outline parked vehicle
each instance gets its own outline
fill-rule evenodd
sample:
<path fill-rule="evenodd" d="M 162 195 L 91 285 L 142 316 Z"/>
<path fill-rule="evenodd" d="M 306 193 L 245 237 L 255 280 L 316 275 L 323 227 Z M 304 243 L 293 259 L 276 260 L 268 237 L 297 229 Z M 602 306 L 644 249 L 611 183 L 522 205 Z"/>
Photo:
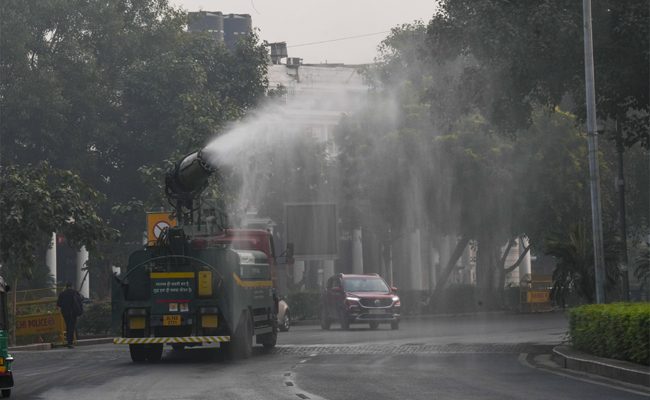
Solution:
<path fill-rule="evenodd" d="M 5 284 L 4 280 L 0 276 L 0 392 L 3 398 L 8 398 L 11 394 L 11 389 L 14 385 L 13 377 L 11 369 L 12 363 L 14 360 L 12 356 L 8 354 L 8 332 L 9 326 L 7 293 L 10 291 L 10 286 Z"/>
<path fill-rule="evenodd" d="M 327 281 L 326 287 L 321 296 L 321 327 L 325 330 L 329 329 L 332 322 L 340 322 L 342 330 L 348 330 L 351 324 L 367 323 L 373 330 L 378 328 L 379 324 L 390 324 L 393 330 L 399 329 L 401 303 L 399 298 L 396 294 L 397 289 L 389 286 L 378 274 L 358 275 L 336 274 Z"/>
<path fill-rule="evenodd" d="M 280 296 L 280 300 L 278 306 L 279 309 L 278 314 L 278 327 L 281 332 L 285 332 L 289 331 L 291 324 L 291 312 L 285 296 Z"/>

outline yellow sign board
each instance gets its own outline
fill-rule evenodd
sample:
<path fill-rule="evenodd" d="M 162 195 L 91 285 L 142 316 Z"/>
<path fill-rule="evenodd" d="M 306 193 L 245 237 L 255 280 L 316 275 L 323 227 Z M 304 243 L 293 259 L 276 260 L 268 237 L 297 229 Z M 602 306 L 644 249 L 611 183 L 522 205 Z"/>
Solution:
<path fill-rule="evenodd" d="M 527 295 L 527 301 L 530 303 L 536 303 L 540 302 L 542 303 L 549 302 L 550 300 L 550 292 L 548 291 L 538 292 L 534 291 L 536 292 L 528 292 Z"/>
<path fill-rule="evenodd" d="M 28 316 L 22 316 L 16 317 L 16 336 L 37 335 L 49 333 L 60 333 L 65 330 L 65 326 L 63 318 L 59 312 L 54 314 L 47 314 Z"/>
<path fill-rule="evenodd" d="M 171 212 L 153 212 L 151 213 L 147 213 L 148 233 L 148 243 L 153 244 L 158 238 L 160 234 L 164 228 L 169 227 L 177 226 L 177 220 L 175 219 L 173 220 L 170 218 Z"/>

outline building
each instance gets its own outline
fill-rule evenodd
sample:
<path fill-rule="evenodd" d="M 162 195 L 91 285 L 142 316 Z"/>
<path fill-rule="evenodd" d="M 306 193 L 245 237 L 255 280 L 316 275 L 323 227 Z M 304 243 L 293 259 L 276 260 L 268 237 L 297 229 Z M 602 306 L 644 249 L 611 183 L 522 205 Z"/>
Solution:
<path fill-rule="evenodd" d="M 190 19 L 198 21 L 191 24 L 188 28 L 188 32 L 193 32 L 205 30 L 219 41 L 224 42 L 229 50 L 234 50 L 235 44 L 239 38 L 247 34 L 252 27 L 252 17 L 248 14 L 224 14 L 218 11 L 204 11 L 200 12 L 194 12 L 190 13 Z"/>

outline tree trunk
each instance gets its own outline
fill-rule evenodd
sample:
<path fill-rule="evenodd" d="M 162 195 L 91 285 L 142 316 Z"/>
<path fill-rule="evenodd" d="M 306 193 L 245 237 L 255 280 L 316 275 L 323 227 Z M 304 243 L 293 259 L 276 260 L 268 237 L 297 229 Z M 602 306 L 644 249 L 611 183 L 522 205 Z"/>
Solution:
<path fill-rule="evenodd" d="M 441 273 L 433 294 L 434 301 L 438 304 L 447 281 L 457 262 L 462 255 L 465 248 L 468 244 L 471 238 L 471 234 L 466 232 L 457 243 L 455 248 L 450 258 L 445 267 Z"/>
<path fill-rule="evenodd" d="M 492 290 L 494 282 L 494 267 L 493 263 L 494 245 L 494 240 L 490 234 L 482 234 L 478 236 L 478 246 L 476 258 L 476 274 L 478 302 L 479 306 L 491 307 Z"/>

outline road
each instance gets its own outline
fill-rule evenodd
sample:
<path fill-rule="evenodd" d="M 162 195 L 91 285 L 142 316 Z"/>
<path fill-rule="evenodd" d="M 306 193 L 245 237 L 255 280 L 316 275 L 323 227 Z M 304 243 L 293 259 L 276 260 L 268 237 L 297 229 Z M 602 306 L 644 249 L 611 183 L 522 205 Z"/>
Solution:
<path fill-rule="evenodd" d="M 330 331 L 322 331 L 319 326 L 297 326 L 279 335 L 278 346 L 269 354 L 256 347 L 252 359 L 235 362 L 224 361 L 218 348 L 198 348 L 181 351 L 166 350 L 160 363 L 131 363 L 127 347 L 110 344 L 35 352 L 13 352 L 16 386 L 11 396 L 22 399 L 92 399 L 315 399 L 512 399 L 647 399 L 650 392 L 600 379 L 570 373 L 551 367 L 546 351 L 560 342 L 568 329 L 563 314 L 536 315 L 491 315 L 479 317 L 418 319 L 405 320 L 397 332 L 386 326 L 374 332 L 360 325 L 347 333 L 334 324 Z"/>

